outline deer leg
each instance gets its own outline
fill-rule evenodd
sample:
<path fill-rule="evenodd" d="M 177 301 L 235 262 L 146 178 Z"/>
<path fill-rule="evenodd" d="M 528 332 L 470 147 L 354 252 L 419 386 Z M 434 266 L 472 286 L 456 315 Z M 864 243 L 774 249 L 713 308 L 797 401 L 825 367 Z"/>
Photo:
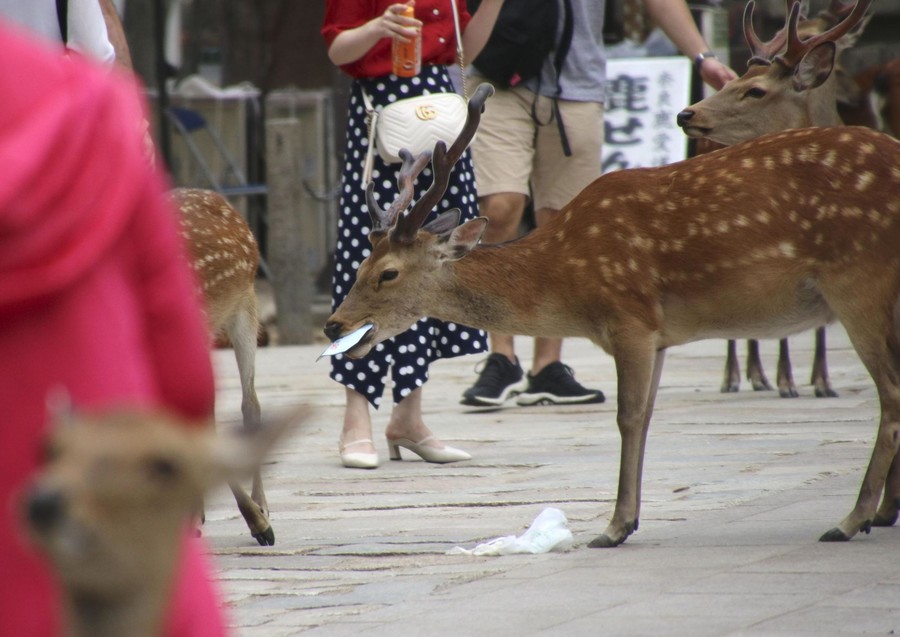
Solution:
<path fill-rule="evenodd" d="M 758 340 L 751 339 L 747 341 L 747 377 L 755 391 L 772 390 L 772 387 L 765 374 L 761 360 Z"/>
<path fill-rule="evenodd" d="M 900 513 L 900 452 L 894 456 L 889 471 L 885 486 L 881 504 L 877 511 L 872 523 L 873 525 L 882 527 L 893 526 L 896 522 Z"/>
<path fill-rule="evenodd" d="M 819 541 L 847 541 L 861 530 L 868 532 L 875 519 L 885 523 L 895 520 L 898 504 L 896 499 L 900 494 L 900 467 L 896 456 L 900 447 L 900 335 L 897 328 L 900 323 L 887 318 L 887 313 L 882 312 L 885 320 L 877 321 L 879 313 L 859 307 L 851 320 L 838 315 L 838 319 L 843 323 L 863 363 L 872 376 L 878 391 L 881 415 L 872 455 L 862 483 L 855 507 L 840 524 L 823 535 Z M 885 499 L 876 517 L 876 509 L 883 490 Z M 900 314 L 900 303 L 896 311 Z"/>
<path fill-rule="evenodd" d="M 815 397 L 837 397 L 838 395 L 831 387 L 828 375 L 826 355 L 826 342 L 825 327 L 816 328 L 815 335 L 815 350 L 813 366 L 811 378 L 811 384 L 815 387 Z"/>
<path fill-rule="evenodd" d="M 643 350 L 623 351 L 617 348 L 615 357 L 618 377 L 618 407 L 617 420 L 622 442 L 617 499 L 612 519 L 604 532 L 589 543 L 589 548 L 608 548 L 617 546 L 639 527 L 642 469 L 647 436 L 655 398 L 663 365 L 665 350 L 658 350 L 655 355 L 644 346 Z"/>
<path fill-rule="evenodd" d="M 736 351 L 736 340 L 727 340 L 727 349 L 726 360 L 722 384 L 720 390 L 721 393 L 734 393 L 739 391 L 740 381 L 740 373 L 739 364 Z"/>
<path fill-rule="evenodd" d="M 227 328 L 227 332 L 234 348 L 242 389 L 242 401 L 241 406 L 244 428 L 249 432 L 259 430 L 261 420 L 261 411 L 255 388 L 255 361 L 257 345 L 258 325 L 255 295 L 251 293 L 246 296 L 241 307 L 236 311 Z M 238 507 L 248 526 L 252 535 L 260 545 L 274 545 L 274 532 L 268 519 L 269 511 L 262 480 L 261 473 L 258 469 L 253 476 L 251 496 L 247 494 L 239 484 L 233 482 L 229 485 L 236 500 Z"/>
<path fill-rule="evenodd" d="M 779 341 L 779 354 L 777 366 L 777 382 L 779 393 L 782 398 L 793 398 L 799 396 L 792 374 L 792 367 L 790 359 L 788 341 L 786 338 Z"/>

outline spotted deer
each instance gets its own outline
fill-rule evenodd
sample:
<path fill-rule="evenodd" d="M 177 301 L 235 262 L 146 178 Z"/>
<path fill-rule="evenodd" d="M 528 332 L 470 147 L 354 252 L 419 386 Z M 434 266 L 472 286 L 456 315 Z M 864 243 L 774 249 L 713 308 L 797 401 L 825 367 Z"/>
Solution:
<path fill-rule="evenodd" d="M 589 546 L 616 547 L 638 528 L 645 442 L 667 348 L 707 338 L 777 338 L 839 320 L 877 386 L 882 415 L 870 463 L 855 507 L 843 521 L 822 536 L 823 541 L 848 540 L 863 529 L 896 522 L 900 498 L 900 324 L 900 142 L 875 131 L 856 127 L 813 128 L 784 131 L 666 166 L 611 172 L 591 183 L 547 223 L 514 242 L 479 246 L 488 219 L 478 218 L 459 225 L 459 212 L 449 211 L 420 229 L 420 224 L 446 189 L 450 170 L 474 134 L 491 86 L 481 85 L 470 102 L 467 124 L 449 149 L 438 143 L 431 158 L 435 181 L 407 213 L 414 178 L 429 160 L 405 155 L 398 198 L 384 211 L 368 196 L 374 227 L 370 233 L 371 254 L 360 264 L 355 285 L 326 323 L 325 332 L 331 340 L 372 323 L 365 337 L 345 354 L 360 359 L 378 343 L 403 331 L 424 315 L 508 334 L 589 338 L 613 357 L 617 372 L 617 422 L 622 442 L 617 500 L 609 526 Z"/>
<path fill-rule="evenodd" d="M 175 569 L 188 518 L 196 503 L 211 488 L 228 479 L 236 480 L 256 471 L 265 453 L 288 430 L 307 416 L 304 410 L 248 433 L 223 432 L 215 434 L 212 427 L 189 425 L 168 414 L 125 410 L 105 413 L 67 413 L 58 415 L 47 444 L 48 462 L 23 496 L 22 513 L 26 530 L 37 548 L 46 554 L 60 581 L 64 606 L 64 623 L 68 637 L 158 637 L 162 633 L 162 622 L 175 582 Z"/>
<path fill-rule="evenodd" d="M 690 138 L 707 139 L 727 145 L 781 130 L 814 126 L 836 126 L 842 124 L 838 111 L 838 98 L 848 92 L 847 83 L 853 81 L 838 68 L 837 59 L 840 53 L 853 45 L 861 33 L 868 18 L 863 18 L 872 0 L 858 0 L 855 4 L 834 0 L 814 18 L 800 20 L 800 3 L 787 0 L 786 25 L 770 40 L 764 43 L 755 32 L 752 21 L 755 4 L 752 0 L 746 6 L 743 18 L 744 35 L 751 52 L 748 71 L 740 78 L 731 82 L 717 93 L 681 111 L 676 121 Z M 815 350 L 811 379 L 816 397 L 837 397 L 829 381 L 827 365 L 825 328 L 818 327 L 815 334 Z M 776 383 L 781 397 L 799 396 L 793 377 L 787 339 L 780 339 Z M 755 390 L 772 390 L 763 370 L 757 340 L 749 340 L 747 376 Z M 721 392 L 735 392 L 739 390 L 740 377 L 735 340 L 729 340 Z"/>
<path fill-rule="evenodd" d="M 254 284 L 260 257 L 256 241 L 247 223 L 222 195 L 211 190 L 179 188 L 172 191 L 171 196 L 181 215 L 182 228 L 202 290 L 208 325 L 213 339 L 223 333 L 227 335 L 234 349 L 242 390 L 241 408 L 244 428 L 251 432 L 259 428 L 261 413 L 255 387 L 255 360 L 259 327 Z M 269 512 L 260 471 L 253 473 L 251 496 L 237 482 L 230 485 L 239 509 L 252 535 L 260 545 L 274 545 L 274 532 L 268 518 Z"/>

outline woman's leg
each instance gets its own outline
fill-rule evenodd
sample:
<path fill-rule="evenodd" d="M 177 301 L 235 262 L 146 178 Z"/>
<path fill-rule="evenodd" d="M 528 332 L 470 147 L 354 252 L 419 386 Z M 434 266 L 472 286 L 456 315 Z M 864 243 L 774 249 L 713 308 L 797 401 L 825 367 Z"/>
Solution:
<path fill-rule="evenodd" d="M 420 387 L 411 392 L 394 406 L 386 431 L 386 436 L 392 460 L 401 460 L 400 447 L 404 448 L 414 453 L 427 462 L 442 463 L 454 462 L 471 459 L 469 454 L 461 450 L 446 445 L 436 437 L 424 423 L 422 415 L 422 388 Z"/>
<path fill-rule="evenodd" d="M 362 468 L 369 469 L 376 468 L 378 464 L 378 455 L 372 440 L 371 423 L 368 401 L 364 395 L 350 388 L 345 388 L 346 401 L 343 426 L 339 442 L 339 448 L 342 464 L 349 468 Z"/>

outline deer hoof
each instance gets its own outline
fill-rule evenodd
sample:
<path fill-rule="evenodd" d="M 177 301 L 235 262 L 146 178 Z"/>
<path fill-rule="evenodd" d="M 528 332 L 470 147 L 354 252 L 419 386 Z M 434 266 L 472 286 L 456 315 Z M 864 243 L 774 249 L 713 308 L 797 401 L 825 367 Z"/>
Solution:
<path fill-rule="evenodd" d="M 838 394 L 831 388 L 826 386 L 822 388 L 818 387 L 815 388 L 815 396 L 821 398 L 838 397 Z"/>
<path fill-rule="evenodd" d="M 625 540 L 626 536 L 618 540 L 614 540 L 604 533 L 592 540 L 588 545 L 589 548 L 611 548 L 621 545 Z"/>
<path fill-rule="evenodd" d="M 795 387 L 791 387 L 781 388 L 779 390 L 779 394 L 781 398 L 795 398 L 799 397 L 799 394 Z"/>
<path fill-rule="evenodd" d="M 735 393 L 739 392 L 739 385 L 734 383 L 729 384 L 723 384 L 720 389 L 720 393 Z"/>
<path fill-rule="evenodd" d="M 844 542 L 848 541 L 852 538 L 843 532 L 843 531 L 836 527 L 823 534 L 819 539 L 820 542 Z"/>
<path fill-rule="evenodd" d="M 751 380 L 752 386 L 754 391 L 771 391 L 773 388 L 767 380 L 763 379 L 764 380 Z"/>
<path fill-rule="evenodd" d="M 259 533 L 252 533 L 252 535 L 257 541 L 261 546 L 273 546 L 275 542 L 275 537 L 274 532 L 271 526 Z"/>

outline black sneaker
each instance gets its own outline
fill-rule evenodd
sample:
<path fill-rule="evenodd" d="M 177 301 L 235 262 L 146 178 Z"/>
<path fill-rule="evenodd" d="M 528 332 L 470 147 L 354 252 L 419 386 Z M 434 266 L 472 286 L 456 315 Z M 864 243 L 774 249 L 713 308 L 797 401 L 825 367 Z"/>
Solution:
<path fill-rule="evenodd" d="M 547 365 L 536 375 L 527 374 L 528 384 L 527 389 L 519 395 L 516 401 L 519 406 L 561 404 L 581 404 L 602 403 L 606 400 L 602 391 L 587 389 L 575 380 L 572 368 L 558 361 Z"/>
<path fill-rule="evenodd" d="M 528 384 L 517 358 L 515 363 L 510 362 L 505 355 L 493 353 L 484 361 L 478 379 L 475 384 L 464 392 L 460 402 L 464 405 L 487 407 L 496 407 L 525 390 Z"/>

